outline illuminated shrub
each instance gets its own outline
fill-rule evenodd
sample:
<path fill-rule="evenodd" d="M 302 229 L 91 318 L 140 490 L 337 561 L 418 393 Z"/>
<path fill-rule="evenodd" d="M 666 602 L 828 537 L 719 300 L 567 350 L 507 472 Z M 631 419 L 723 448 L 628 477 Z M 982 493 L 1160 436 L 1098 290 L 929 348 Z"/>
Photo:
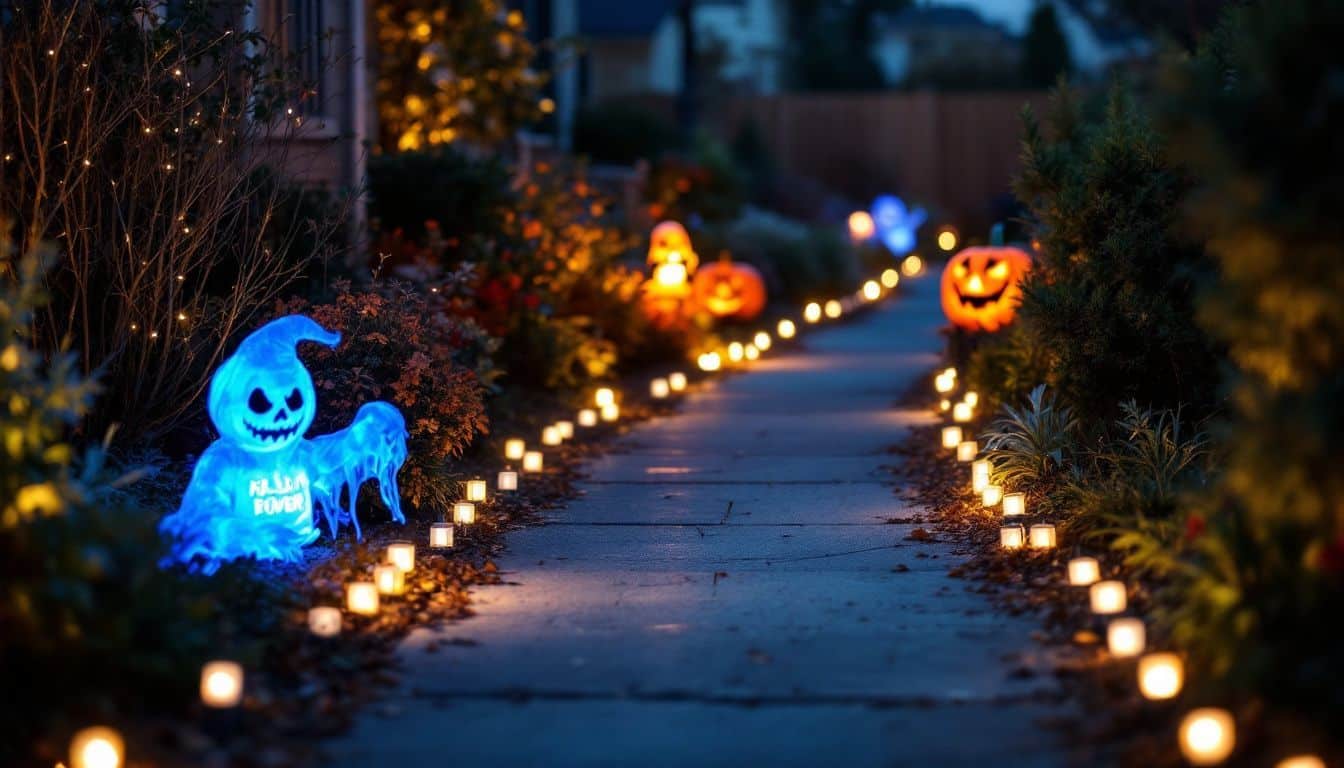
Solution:
<path fill-rule="evenodd" d="M 341 333 L 342 343 L 335 350 L 308 344 L 302 354 L 317 389 L 318 409 L 313 431 L 319 434 L 346 427 L 362 404 L 383 399 L 395 405 L 407 422 L 409 456 L 399 478 L 404 496 L 413 506 L 444 510 L 457 498 L 456 484 L 448 479 L 446 462 L 462 453 L 476 436 L 489 430 L 483 403 L 483 386 L 475 372 L 460 362 L 460 352 L 469 347 L 475 330 L 444 312 L 444 307 L 428 300 L 424 292 L 394 283 L 377 290 L 355 291 L 347 283 L 337 283 L 334 301 L 313 306 L 302 300 L 290 301 L 284 312 L 304 312 L 325 328 Z"/>

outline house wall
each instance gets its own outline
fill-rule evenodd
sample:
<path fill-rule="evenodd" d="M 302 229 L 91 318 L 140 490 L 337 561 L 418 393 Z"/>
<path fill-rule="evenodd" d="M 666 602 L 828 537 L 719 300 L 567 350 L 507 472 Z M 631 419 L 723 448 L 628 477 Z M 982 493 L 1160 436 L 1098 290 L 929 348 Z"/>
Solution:
<path fill-rule="evenodd" d="M 291 180 L 324 187 L 341 194 L 358 194 L 363 185 L 366 150 L 363 143 L 371 134 L 374 110 L 368 86 L 367 23 L 365 0 L 260 0 L 248 14 L 247 25 L 270 36 L 283 35 L 285 30 L 274 25 L 278 17 L 289 23 L 311 3 L 322 3 L 323 26 L 333 31 L 325 52 L 326 63 L 318 85 L 323 95 L 321 111 L 303 115 L 301 125 L 295 130 L 277 130 L 259 147 Z"/>

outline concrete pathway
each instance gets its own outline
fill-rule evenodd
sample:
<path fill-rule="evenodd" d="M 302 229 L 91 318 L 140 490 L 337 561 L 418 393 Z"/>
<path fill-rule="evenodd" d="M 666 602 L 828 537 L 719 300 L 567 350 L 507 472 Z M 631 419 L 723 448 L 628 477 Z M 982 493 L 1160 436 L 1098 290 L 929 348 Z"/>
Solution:
<path fill-rule="evenodd" d="M 331 745 L 332 765 L 348 767 L 445 765 L 546 766 L 836 765 L 855 766 L 1028 766 L 1061 764 L 1052 737 L 1034 721 L 1049 711 L 1038 695 L 1050 689 L 1049 676 L 1016 680 L 1017 654 L 1031 651 L 1030 620 L 1005 618 L 946 572 L 959 561 L 949 545 L 909 542 L 909 514 L 883 479 L 884 450 L 927 414 L 893 409 L 893 398 L 937 361 L 939 315 L 933 278 L 926 277 L 902 297 L 854 323 L 812 332 L 802 349 L 761 362 L 747 375 L 728 377 L 687 399 L 682 414 L 642 425 L 593 466 L 580 498 L 545 525 L 513 534 L 502 566 L 512 584 L 476 590 L 478 617 L 436 632 L 416 631 L 403 646 L 407 680 L 388 705 L 369 711 L 346 739 Z"/>

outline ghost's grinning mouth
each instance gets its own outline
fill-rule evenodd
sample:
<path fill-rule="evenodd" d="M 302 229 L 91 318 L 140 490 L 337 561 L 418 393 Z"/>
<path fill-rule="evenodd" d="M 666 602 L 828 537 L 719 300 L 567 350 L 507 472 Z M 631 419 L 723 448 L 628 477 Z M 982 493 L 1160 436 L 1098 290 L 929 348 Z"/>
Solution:
<path fill-rule="evenodd" d="M 973 307 L 977 309 L 981 309 L 991 304 L 998 302 L 1002 297 L 1006 288 L 1006 286 L 992 294 L 981 296 L 969 296 L 964 294 L 958 289 L 957 294 L 962 304 Z"/>
<path fill-rule="evenodd" d="M 244 420 L 244 424 L 248 430 L 255 438 L 266 441 L 277 441 L 294 436 L 297 432 L 299 426 L 297 423 L 287 427 L 271 429 L 256 427 Z"/>

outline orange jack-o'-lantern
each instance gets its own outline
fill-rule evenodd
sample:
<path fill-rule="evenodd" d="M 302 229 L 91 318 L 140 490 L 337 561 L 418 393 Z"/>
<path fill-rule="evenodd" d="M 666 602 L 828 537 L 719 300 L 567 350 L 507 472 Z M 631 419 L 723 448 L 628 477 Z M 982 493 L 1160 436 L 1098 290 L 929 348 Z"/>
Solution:
<path fill-rule="evenodd" d="M 715 317 L 723 319 L 748 320 L 756 318 L 766 306 L 766 289 L 760 273 L 750 265 L 732 262 L 725 252 L 717 263 L 707 266 L 696 273 L 693 283 L 693 291 L 696 303 Z"/>
<path fill-rule="evenodd" d="M 1028 253 L 1015 247 L 972 247 L 960 251 L 950 259 L 942 274 L 940 291 L 942 307 L 948 319 L 957 327 L 974 332 L 981 331 L 994 332 L 1011 323 L 1022 297 L 1021 281 L 1031 267 L 1031 259 Z"/>

